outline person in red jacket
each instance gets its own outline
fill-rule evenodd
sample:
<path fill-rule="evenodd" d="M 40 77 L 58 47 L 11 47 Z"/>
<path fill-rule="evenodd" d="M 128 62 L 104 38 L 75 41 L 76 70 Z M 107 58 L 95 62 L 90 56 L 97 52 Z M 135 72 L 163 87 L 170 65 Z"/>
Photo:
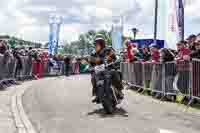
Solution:
<path fill-rule="evenodd" d="M 182 41 L 178 43 L 177 44 L 178 53 L 175 59 L 177 61 L 183 61 L 186 60 L 184 61 L 189 61 L 190 59 L 191 50 L 187 47 L 185 46 L 183 41 Z"/>
<path fill-rule="evenodd" d="M 126 48 L 127 54 L 127 62 L 130 62 L 137 61 L 137 59 L 135 55 L 136 55 L 137 51 L 137 45 L 133 43 L 129 40 L 127 41 L 126 42 L 126 46 L 127 50 Z"/>
<path fill-rule="evenodd" d="M 151 49 L 151 62 L 156 63 L 160 61 L 160 57 L 159 46 L 157 45 L 152 45 L 150 49 Z"/>
<path fill-rule="evenodd" d="M 126 49 L 127 53 L 127 60 L 128 62 L 132 61 L 133 57 L 133 52 L 132 54 L 133 47 L 130 40 L 128 40 L 126 41 L 126 45 L 127 51 Z"/>

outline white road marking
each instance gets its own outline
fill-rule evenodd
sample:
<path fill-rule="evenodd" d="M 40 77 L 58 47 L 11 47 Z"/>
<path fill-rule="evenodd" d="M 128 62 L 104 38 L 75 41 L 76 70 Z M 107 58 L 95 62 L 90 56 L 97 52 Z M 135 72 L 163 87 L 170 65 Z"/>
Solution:
<path fill-rule="evenodd" d="M 72 75 L 68 77 L 65 77 L 65 79 L 70 80 L 90 80 L 92 78 L 90 76 L 78 75 Z"/>
<path fill-rule="evenodd" d="M 179 132 L 172 131 L 165 129 L 159 129 L 159 133 L 177 133 Z"/>
<path fill-rule="evenodd" d="M 90 79 L 88 78 L 83 77 L 79 76 L 75 76 L 73 77 L 68 77 L 65 79 L 70 80 L 79 80 Z"/>

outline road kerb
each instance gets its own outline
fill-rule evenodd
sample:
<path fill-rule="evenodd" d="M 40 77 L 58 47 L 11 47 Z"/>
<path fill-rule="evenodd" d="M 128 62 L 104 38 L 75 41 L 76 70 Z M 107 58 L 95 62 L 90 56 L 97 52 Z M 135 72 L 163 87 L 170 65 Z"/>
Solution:
<path fill-rule="evenodd" d="M 11 107 L 15 123 L 16 129 L 17 127 L 17 132 L 20 133 L 36 133 L 36 132 L 28 117 L 25 112 L 22 104 L 22 97 L 25 92 L 29 87 L 21 85 L 19 86 L 17 87 L 21 87 L 18 92 L 17 92 L 12 96 Z"/>

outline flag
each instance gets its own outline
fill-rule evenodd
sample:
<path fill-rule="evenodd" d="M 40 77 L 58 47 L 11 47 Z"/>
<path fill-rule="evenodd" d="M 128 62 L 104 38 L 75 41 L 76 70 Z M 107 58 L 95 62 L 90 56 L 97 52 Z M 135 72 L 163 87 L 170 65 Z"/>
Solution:
<path fill-rule="evenodd" d="M 167 48 L 176 49 L 176 43 L 184 39 L 184 8 L 183 1 L 181 0 L 165 0 L 166 4 L 166 26 L 165 45 Z"/>
<path fill-rule="evenodd" d="M 52 23 L 50 23 L 49 26 L 49 39 L 48 48 L 49 54 L 52 54 L 53 56 L 53 43 L 52 42 L 53 38 L 52 27 Z"/>
<path fill-rule="evenodd" d="M 117 52 L 121 50 L 123 47 L 122 42 L 123 44 L 122 40 L 123 34 L 123 23 L 121 17 L 115 17 L 113 18 L 112 31 L 112 46 Z"/>
<path fill-rule="evenodd" d="M 176 9 L 177 14 L 177 18 L 178 28 L 179 36 L 179 40 L 184 40 L 184 8 L 183 1 L 182 0 L 178 0 L 177 11 Z"/>
<path fill-rule="evenodd" d="M 60 29 L 62 22 L 62 21 L 61 17 L 57 16 L 50 16 L 49 23 L 49 47 L 48 45 L 49 50 L 49 54 L 55 55 L 56 54 L 57 54 L 59 39 Z"/>

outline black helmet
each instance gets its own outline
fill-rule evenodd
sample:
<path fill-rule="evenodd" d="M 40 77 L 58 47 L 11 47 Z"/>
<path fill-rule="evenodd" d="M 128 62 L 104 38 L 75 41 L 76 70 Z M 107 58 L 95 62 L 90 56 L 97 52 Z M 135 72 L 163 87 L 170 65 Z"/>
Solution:
<path fill-rule="evenodd" d="M 104 36 L 101 34 L 97 34 L 95 37 L 95 47 L 97 43 L 98 42 L 101 46 L 103 48 L 104 48 L 106 43 Z"/>

